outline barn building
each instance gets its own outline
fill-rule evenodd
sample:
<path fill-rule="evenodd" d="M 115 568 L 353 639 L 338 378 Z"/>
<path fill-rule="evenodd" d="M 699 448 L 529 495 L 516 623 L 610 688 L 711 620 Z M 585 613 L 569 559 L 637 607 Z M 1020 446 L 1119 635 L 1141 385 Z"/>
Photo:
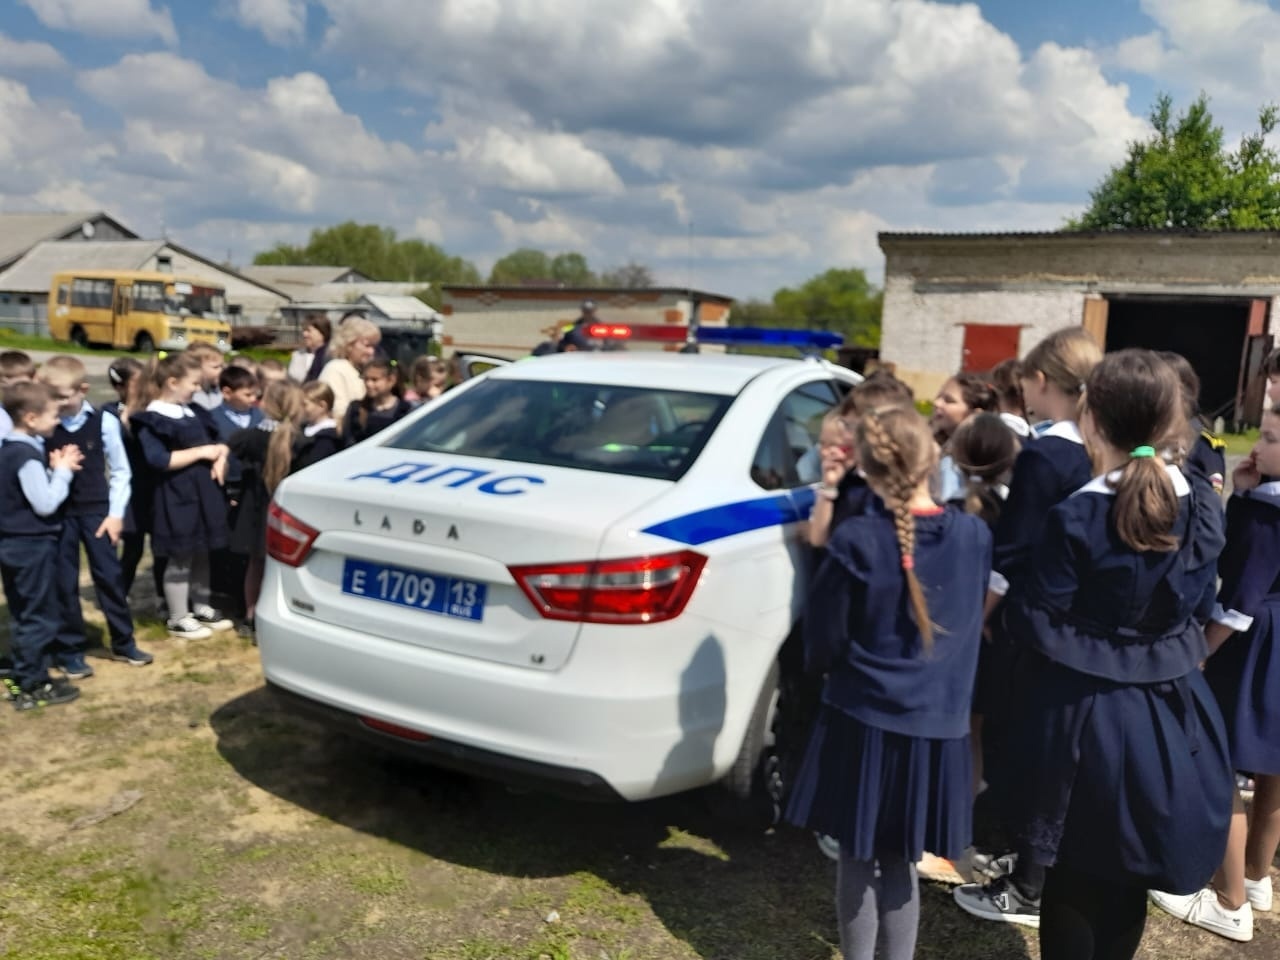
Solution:
<path fill-rule="evenodd" d="M 1257 423 L 1261 410 L 1263 386 L 1258 370 L 1273 341 L 1272 320 L 1280 293 L 1280 231 L 1137 231 L 962 234 L 881 233 L 878 242 L 886 257 L 881 356 L 923 396 L 930 396 L 956 370 L 986 372 L 1001 360 L 1022 355 L 1049 333 L 1066 325 L 1084 325 L 1108 351 L 1134 346 L 1179 352 L 1191 360 L 1203 382 L 1201 409 L 1228 422 Z"/>

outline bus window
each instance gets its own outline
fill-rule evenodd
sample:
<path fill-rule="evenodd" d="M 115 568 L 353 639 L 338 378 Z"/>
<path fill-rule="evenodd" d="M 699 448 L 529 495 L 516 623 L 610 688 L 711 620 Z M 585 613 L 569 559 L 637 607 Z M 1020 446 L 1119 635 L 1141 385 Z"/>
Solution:
<path fill-rule="evenodd" d="M 69 284 L 64 282 L 58 285 L 57 297 L 56 302 L 60 305 L 66 305 L 69 300 Z"/>
<path fill-rule="evenodd" d="M 157 282 L 135 281 L 133 285 L 132 302 L 132 310 L 142 312 L 163 312 L 165 308 L 165 299 L 163 283 Z"/>
<path fill-rule="evenodd" d="M 114 283 L 110 280 L 98 280 L 77 278 L 72 281 L 71 292 L 71 306 L 111 309 L 112 305 Z"/>

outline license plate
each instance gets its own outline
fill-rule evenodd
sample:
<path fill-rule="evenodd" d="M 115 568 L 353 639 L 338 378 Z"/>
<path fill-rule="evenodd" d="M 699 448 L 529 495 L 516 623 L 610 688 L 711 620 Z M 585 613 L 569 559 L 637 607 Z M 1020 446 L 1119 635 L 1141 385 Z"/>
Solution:
<path fill-rule="evenodd" d="M 481 621 L 486 597 L 486 584 L 417 570 L 351 559 L 344 562 L 342 589 L 344 593 L 450 617 Z"/>

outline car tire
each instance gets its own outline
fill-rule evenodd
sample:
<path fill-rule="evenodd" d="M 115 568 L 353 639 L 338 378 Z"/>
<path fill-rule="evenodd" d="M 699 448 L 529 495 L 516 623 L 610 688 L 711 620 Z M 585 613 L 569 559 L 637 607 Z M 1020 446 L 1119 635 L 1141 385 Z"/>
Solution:
<path fill-rule="evenodd" d="M 149 354 L 155 352 L 155 344 L 153 339 L 148 333 L 139 333 L 135 340 L 135 351 L 140 353 Z"/>
<path fill-rule="evenodd" d="M 82 326 L 75 325 L 70 332 L 70 340 L 79 347 L 86 348 L 89 346 L 89 339 L 86 332 Z"/>
<path fill-rule="evenodd" d="M 788 765 L 779 749 L 780 708 L 783 700 L 781 664 L 775 660 L 757 697 L 739 753 L 728 773 L 712 788 L 711 803 L 714 813 L 734 824 L 752 830 L 768 830 L 780 822 L 785 805 L 787 784 L 784 775 Z"/>

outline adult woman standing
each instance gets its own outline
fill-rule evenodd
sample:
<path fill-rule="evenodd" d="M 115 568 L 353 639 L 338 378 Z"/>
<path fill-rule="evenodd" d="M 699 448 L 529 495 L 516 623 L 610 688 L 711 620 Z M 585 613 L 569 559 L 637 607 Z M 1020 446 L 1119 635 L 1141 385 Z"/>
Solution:
<path fill-rule="evenodd" d="M 299 384 L 318 379 L 328 359 L 327 347 L 331 336 L 331 325 L 328 319 L 322 316 L 310 316 L 304 324 L 301 333 L 302 347 L 292 353 L 287 369 L 288 377 Z"/>
<path fill-rule="evenodd" d="M 365 389 L 361 376 L 361 368 L 373 358 L 382 335 L 376 325 L 359 314 L 351 314 L 343 318 L 328 344 L 328 359 L 318 379 L 333 389 L 334 399 L 332 415 L 340 424 L 350 403 L 364 398 Z"/>

